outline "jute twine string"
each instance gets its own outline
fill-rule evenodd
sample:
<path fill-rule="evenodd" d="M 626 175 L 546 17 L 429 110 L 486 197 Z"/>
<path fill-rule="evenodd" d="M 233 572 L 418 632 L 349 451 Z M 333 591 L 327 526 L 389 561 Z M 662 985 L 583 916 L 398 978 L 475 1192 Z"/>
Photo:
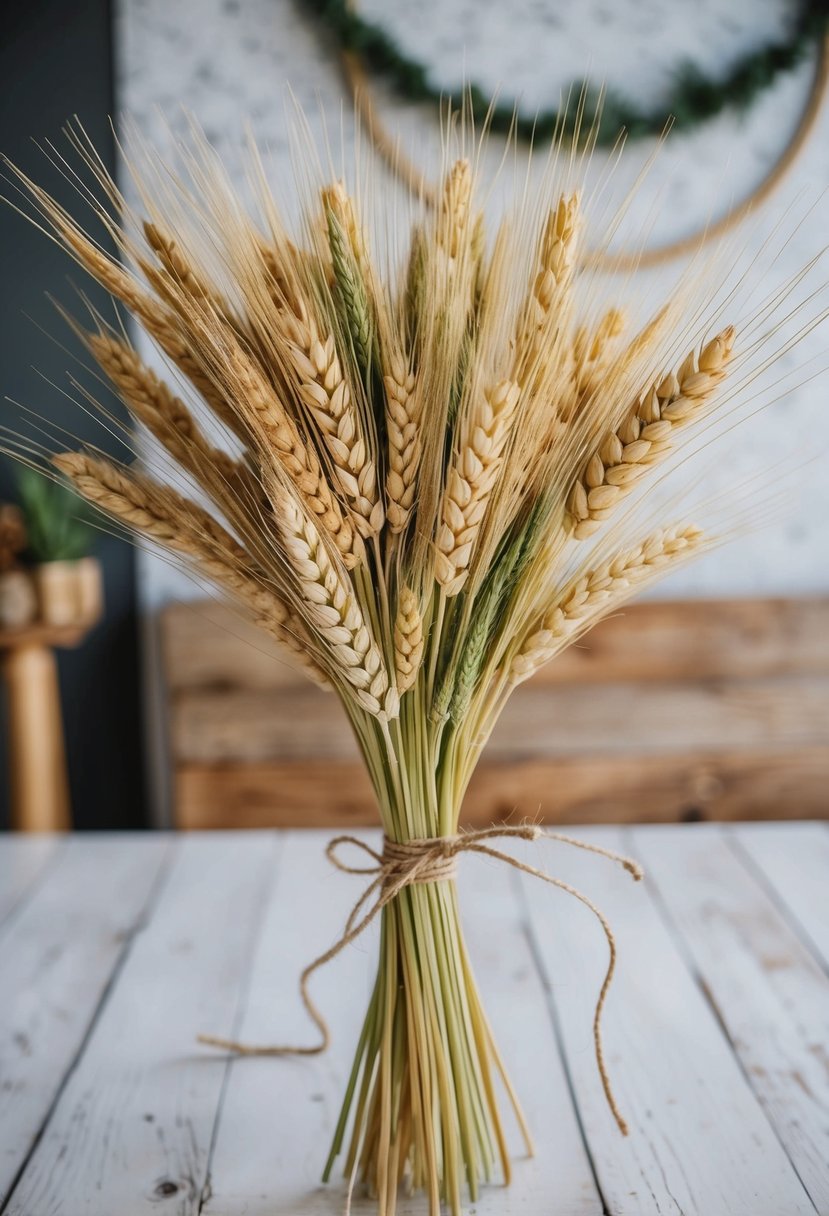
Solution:
<path fill-rule="evenodd" d="M 582 265 L 612 273 L 622 273 L 664 265 L 679 257 L 695 253 L 705 245 L 726 235 L 773 194 L 797 162 L 813 131 L 829 86 L 829 34 L 821 40 L 812 84 L 797 125 L 788 143 L 765 176 L 749 194 L 721 217 L 688 236 L 645 250 L 625 251 L 586 250 L 582 260 Z M 352 95 L 357 113 L 374 147 L 398 179 L 430 208 L 436 206 L 437 192 L 422 172 L 406 155 L 380 118 L 374 103 L 372 86 L 358 56 L 344 49 L 341 54 L 344 78 Z"/>
<path fill-rule="evenodd" d="M 385 836 L 382 854 L 355 836 L 341 835 L 330 840 L 325 854 L 334 866 L 345 873 L 374 876 L 350 912 L 340 939 L 305 968 L 300 977 L 300 993 L 305 1009 L 321 1033 L 320 1043 L 310 1046 L 276 1045 L 255 1045 L 208 1035 L 197 1036 L 200 1043 L 241 1055 L 276 1056 L 311 1056 L 323 1053 L 330 1044 L 330 1027 L 308 993 L 308 982 L 312 974 L 331 961 L 362 934 L 388 904 L 408 886 L 446 881 L 455 878 L 457 857 L 463 853 L 475 853 L 493 858 L 574 896 L 592 912 L 602 926 L 609 948 L 609 962 L 596 1004 L 593 1022 L 595 1056 L 606 1100 L 622 1135 L 628 1135 L 628 1126 L 620 1112 L 609 1078 L 604 1052 L 601 1025 L 603 1009 L 616 966 L 617 949 L 614 935 L 605 916 L 588 897 L 571 885 L 486 843 L 493 839 L 552 840 L 605 857 L 621 865 L 638 882 L 644 875 L 638 863 L 609 849 L 528 823 L 515 825 L 499 825 L 466 831 L 459 835 L 395 842 Z M 365 867 L 346 863 L 338 854 L 346 844 L 362 850 L 374 863 Z"/>

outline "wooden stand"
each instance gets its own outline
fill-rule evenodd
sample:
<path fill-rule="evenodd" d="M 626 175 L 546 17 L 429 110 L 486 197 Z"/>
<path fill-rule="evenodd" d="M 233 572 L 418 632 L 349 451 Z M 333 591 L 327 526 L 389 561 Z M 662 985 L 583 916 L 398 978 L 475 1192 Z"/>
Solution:
<path fill-rule="evenodd" d="M 17 630 L 0 630 L 0 649 L 6 653 L 3 668 L 8 695 L 8 756 L 9 760 L 12 828 L 23 832 L 64 831 L 72 828 L 55 649 L 75 647 L 82 641 L 91 626 L 90 622 L 81 626 L 60 627 L 36 625 Z"/>

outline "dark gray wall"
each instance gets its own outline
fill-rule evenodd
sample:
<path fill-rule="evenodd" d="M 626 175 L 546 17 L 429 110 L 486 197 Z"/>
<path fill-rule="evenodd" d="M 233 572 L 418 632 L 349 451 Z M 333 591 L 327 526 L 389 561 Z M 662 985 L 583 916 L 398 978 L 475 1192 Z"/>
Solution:
<path fill-rule="evenodd" d="M 113 112 L 111 14 L 108 0 L 38 0 L 25 4 L 5 3 L 0 20 L 0 150 L 73 210 L 79 205 L 74 191 L 32 143 L 32 138 L 60 143 L 62 125 L 77 114 L 106 162 L 112 165 L 113 145 L 108 116 Z M 105 568 L 106 619 L 79 650 L 60 654 L 60 669 L 75 822 L 81 828 L 138 827 L 145 821 L 141 766 L 134 553 L 124 542 L 103 536 L 97 550 Z M 71 356 L 82 352 L 44 295 L 47 291 L 77 312 L 79 306 L 69 280 L 81 287 L 111 316 L 107 301 L 57 247 L 6 206 L 0 203 L 0 398 L 10 397 L 99 446 L 117 450 L 102 427 L 61 395 L 69 369 L 78 370 Z M 4 750 L 0 759 L 0 824 L 7 822 L 6 763 Z M 2 400 L 3 424 L 19 429 L 24 420 L 18 407 Z M 0 475 L 0 498 L 11 497 L 14 471 L 4 459 Z M 11 187 L 4 181 L 2 194 L 10 195 Z M 50 337 L 71 348 L 69 354 Z"/>

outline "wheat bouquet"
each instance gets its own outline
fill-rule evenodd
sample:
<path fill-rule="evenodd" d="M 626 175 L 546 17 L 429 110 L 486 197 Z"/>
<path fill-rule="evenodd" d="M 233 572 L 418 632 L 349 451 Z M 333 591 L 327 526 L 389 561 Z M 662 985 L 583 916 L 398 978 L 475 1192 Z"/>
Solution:
<path fill-rule="evenodd" d="M 664 461 L 684 435 L 706 430 L 731 361 L 736 332 L 675 298 L 632 333 L 620 309 L 605 309 L 595 276 L 581 272 L 583 220 L 575 158 L 558 157 L 539 191 L 521 190 L 518 205 L 488 241 L 468 159 L 447 156 L 439 205 L 412 224 L 403 256 L 390 218 L 373 255 L 357 204 L 336 178 L 309 191 L 303 220 L 289 236 L 254 152 L 255 208 L 245 209 L 207 144 L 195 137 L 177 174 L 149 156 L 138 184 L 144 215 L 132 211 L 80 134 L 74 139 L 98 190 L 80 189 L 121 256 L 117 261 L 37 185 L 18 174 L 46 227 L 154 340 L 172 371 L 166 382 L 145 364 L 120 329 L 99 318 L 82 332 L 89 351 L 134 416 L 173 458 L 163 479 L 90 450 L 50 453 L 51 464 L 106 516 L 182 559 L 229 596 L 343 704 L 373 782 L 384 830 L 384 852 L 349 862 L 334 842 L 333 860 L 369 876 L 370 883 L 338 942 L 303 976 L 303 995 L 323 1035 L 320 1045 L 272 1050 L 313 1052 L 325 1046 L 328 1030 L 305 985 L 310 975 L 379 914 L 382 928 L 377 976 L 325 1173 L 342 1151 L 346 1177 L 367 1184 L 383 1216 L 392 1216 L 401 1181 L 424 1191 L 431 1216 L 445 1203 L 455 1216 L 488 1178 L 509 1180 L 510 1164 L 495 1093 L 501 1082 L 523 1121 L 478 996 L 461 932 L 453 874 L 457 855 L 467 850 L 498 857 L 564 886 L 492 845 L 498 835 L 536 838 L 543 829 L 529 824 L 459 834 L 459 813 L 474 766 L 511 691 L 607 613 L 712 542 L 685 522 L 636 523 Z M 599 915 L 610 945 L 610 962 L 596 1012 L 596 1053 L 604 1090 L 622 1128 L 602 1057 L 599 1018 L 615 960 L 611 929 L 586 897 L 566 887 Z"/>

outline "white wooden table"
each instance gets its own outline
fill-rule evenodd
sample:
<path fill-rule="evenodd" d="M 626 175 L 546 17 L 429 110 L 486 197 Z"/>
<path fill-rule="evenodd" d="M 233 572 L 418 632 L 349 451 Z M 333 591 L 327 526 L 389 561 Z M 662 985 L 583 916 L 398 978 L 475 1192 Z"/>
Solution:
<path fill-rule="evenodd" d="M 375 965 L 375 944 L 369 934 L 314 979 L 314 991 L 335 1029 L 333 1049 L 318 1059 L 230 1059 L 195 1045 L 198 1031 L 266 1041 L 311 1038 L 295 985 L 301 966 L 335 938 L 359 890 L 359 880 L 332 871 L 322 857 L 323 833 L 212 835 L 3 839 L 0 843 L 0 1211 L 6 1216 L 335 1216 L 342 1210 L 343 1188 L 318 1182 Z M 463 858 L 460 881 L 468 938 L 488 1011 L 537 1138 L 538 1156 L 517 1162 L 511 1189 L 491 1188 L 474 1208 L 478 1216 L 648 1216 L 791 1216 L 829 1212 L 829 832 L 824 824 L 701 826 L 585 831 L 582 835 L 637 856 L 648 869 L 647 883 L 637 885 L 604 861 L 550 844 L 515 847 L 595 897 L 612 921 L 620 946 L 620 970 L 606 1012 L 607 1062 L 632 1135 L 621 1139 L 604 1105 L 593 1061 L 590 1020 L 606 957 L 603 938 L 591 915 L 570 897 L 487 860 Z M 403 1216 L 423 1211 L 422 1201 L 403 1200 Z"/>

